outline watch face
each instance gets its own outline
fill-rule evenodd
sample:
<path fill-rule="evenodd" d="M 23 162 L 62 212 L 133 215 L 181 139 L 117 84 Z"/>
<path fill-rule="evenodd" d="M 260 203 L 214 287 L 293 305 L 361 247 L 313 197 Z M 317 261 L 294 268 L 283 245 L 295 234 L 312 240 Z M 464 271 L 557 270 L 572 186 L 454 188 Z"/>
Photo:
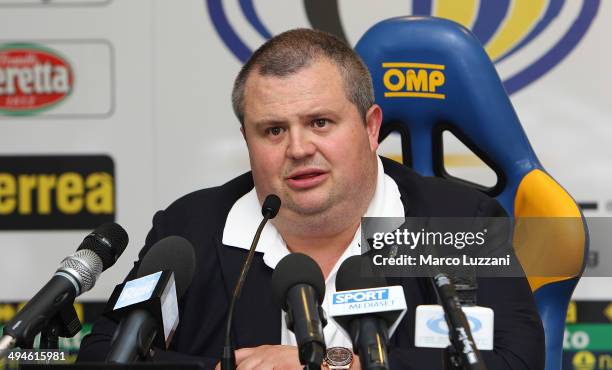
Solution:
<path fill-rule="evenodd" d="M 349 365 L 352 361 L 352 352 L 348 348 L 342 347 L 332 347 L 327 350 L 325 361 L 331 366 L 342 366 Z"/>

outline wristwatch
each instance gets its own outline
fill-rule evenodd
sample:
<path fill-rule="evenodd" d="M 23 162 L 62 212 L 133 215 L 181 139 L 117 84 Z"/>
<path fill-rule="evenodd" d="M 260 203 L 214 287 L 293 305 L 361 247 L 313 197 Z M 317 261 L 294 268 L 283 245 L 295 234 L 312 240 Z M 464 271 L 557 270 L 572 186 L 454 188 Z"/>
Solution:
<path fill-rule="evenodd" d="M 343 347 L 332 347 L 327 349 L 326 356 L 325 355 L 323 366 L 331 370 L 340 369 L 349 369 L 353 361 L 353 355 L 351 350 L 347 348 Z"/>

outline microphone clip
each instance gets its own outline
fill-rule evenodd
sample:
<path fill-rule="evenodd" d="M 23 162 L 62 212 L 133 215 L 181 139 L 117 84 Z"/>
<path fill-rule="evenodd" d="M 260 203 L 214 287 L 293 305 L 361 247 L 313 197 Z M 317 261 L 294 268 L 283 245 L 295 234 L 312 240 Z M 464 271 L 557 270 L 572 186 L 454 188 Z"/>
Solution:
<path fill-rule="evenodd" d="M 78 333 L 79 333 L 82 327 L 75 309 L 73 305 L 67 305 L 56 314 L 52 318 L 49 322 L 44 325 L 41 331 L 40 344 L 40 349 L 58 349 L 59 337 L 68 338 L 74 337 Z"/>

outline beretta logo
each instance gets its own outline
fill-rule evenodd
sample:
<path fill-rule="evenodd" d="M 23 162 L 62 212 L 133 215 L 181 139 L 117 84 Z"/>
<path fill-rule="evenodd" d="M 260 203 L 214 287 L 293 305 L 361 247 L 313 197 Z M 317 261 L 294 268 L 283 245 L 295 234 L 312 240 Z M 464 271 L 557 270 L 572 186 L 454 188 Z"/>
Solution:
<path fill-rule="evenodd" d="M 0 230 L 92 229 L 103 223 L 113 221 L 115 217 L 114 165 L 110 156 L 85 155 L 83 156 L 0 156 Z"/>
<path fill-rule="evenodd" d="M 39 45 L 22 43 L 20 44 L 7 44 L 0 46 L 0 112 L 9 115 L 26 115 L 35 114 L 43 110 L 48 109 L 66 99 L 71 93 L 74 82 L 74 75 L 72 67 L 65 58 L 52 50 Z"/>

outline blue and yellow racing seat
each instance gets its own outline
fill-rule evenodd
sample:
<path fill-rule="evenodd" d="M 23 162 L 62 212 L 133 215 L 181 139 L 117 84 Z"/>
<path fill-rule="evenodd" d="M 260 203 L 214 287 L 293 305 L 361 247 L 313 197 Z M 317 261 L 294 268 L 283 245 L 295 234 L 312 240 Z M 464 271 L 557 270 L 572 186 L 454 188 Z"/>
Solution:
<path fill-rule="evenodd" d="M 575 201 L 542 167 L 530 144 L 492 63 L 476 37 L 459 24 L 448 20 L 429 17 L 401 17 L 383 21 L 370 28 L 357 44 L 356 49 L 369 68 L 373 79 L 377 102 L 385 112 L 380 140 L 397 131 L 402 137 L 402 158 L 404 163 L 423 175 L 453 178 L 445 171 L 442 136 L 445 131 L 450 131 L 496 173 L 497 183 L 490 187 L 475 186 L 496 199 L 515 220 L 513 239 L 515 251 L 528 277 L 544 327 L 546 342 L 546 370 L 560 370 L 566 310 L 573 291 L 584 269 L 588 244 L 588 236 L 583 216 Z M 565 223 L 550 223 L 548 227 L 539 227 L 535 233 L 531 222 L 522 222 L 530 218 L 569 220 Z"/>

